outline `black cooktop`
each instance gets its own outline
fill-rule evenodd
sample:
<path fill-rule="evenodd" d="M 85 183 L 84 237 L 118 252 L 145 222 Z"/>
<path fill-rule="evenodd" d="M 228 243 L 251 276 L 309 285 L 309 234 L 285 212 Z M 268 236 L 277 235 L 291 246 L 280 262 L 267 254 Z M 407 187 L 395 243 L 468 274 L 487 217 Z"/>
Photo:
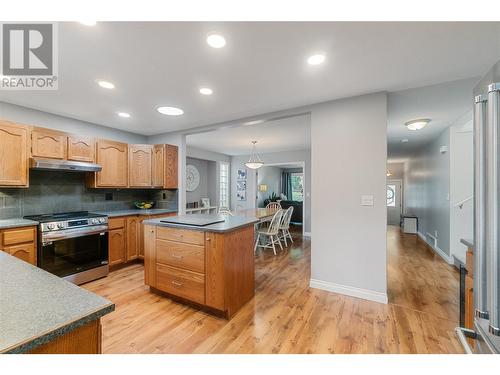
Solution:
<path fill-rule="evenodd" d="M 71 212 L 57 213 L 36 215 L 32 215 L 24 216 L 24 219 L 32 220 L 40 222 L 62 221 L 74 219 L 81 219 L 99 217 L 106 217 L 106 215 L 90 213 L 87 211 L 77 211 L 75 212 Z"/>

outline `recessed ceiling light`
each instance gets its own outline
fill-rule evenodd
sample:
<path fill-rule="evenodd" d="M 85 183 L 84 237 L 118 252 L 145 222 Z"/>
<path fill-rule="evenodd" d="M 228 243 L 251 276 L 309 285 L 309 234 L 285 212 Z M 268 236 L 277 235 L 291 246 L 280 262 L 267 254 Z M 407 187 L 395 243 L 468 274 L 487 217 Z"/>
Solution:
<path fill-rule="evenodd" d="M 410 130 L 420 130 L 427 126 L 431 120 L 429 119 L 415 119 L 417 120 L 413 120 L 405 122 L 405 126 Z"/>
<path fill-rule="evenodd" d="M 221 48 L 225 46 L 226 42 L 225 38 L 221 35 L 216 33 L 213 33 L 207 36 L 207 42 L 211 47 L 216 48 Z"/>
<path fill-rule="evenodd" d="M 185 112 L 181 109 L 176 107 L 163 106 L 157 108 L 157 111 L 162 114 L 172 116 L 178 116 L 183 114 Z"/>
<path fill-rule="evenodd" d="M 409 139 L 405 138 L 406 139 L 402 139 L 401 142 L 404 143 L 408 143 L 409 141 Z"/>
<path fill-rule="evenodd" d="M 211 95 L 213 94 L 213 90 L 209 88 L 205 87 L 199 89 L 200 94 L 205 95 Z"/>
<path fill-rule="evenodd" d="M 86 21 L 80 21 L 81 24 L 87 26 L 95 26 L 97 22 L 96 21 L 88 20 Z"/>
<path fill-rule="evenodd" d="M 308 64 L 313 65 L 317 65 L 321 64 L 325 61 L 326 57 L 324 54 L 320 53 L 319 54 L 315 54 L 311 56 L 307 59 Z"/>
<path fill-rule="evenodd" d="M 108 89 L 114 89 L 115 87 L 116 86 L 112 83 L 107 81 L 99 80 L 97 82 L 100 87 Z"/>
<path fill-rule="evenodd" d="M 117 115 L 120 117 L 125 118 L 129 118 L 132 116 L 129 113 L 125 112 L 117 112 Z"/>

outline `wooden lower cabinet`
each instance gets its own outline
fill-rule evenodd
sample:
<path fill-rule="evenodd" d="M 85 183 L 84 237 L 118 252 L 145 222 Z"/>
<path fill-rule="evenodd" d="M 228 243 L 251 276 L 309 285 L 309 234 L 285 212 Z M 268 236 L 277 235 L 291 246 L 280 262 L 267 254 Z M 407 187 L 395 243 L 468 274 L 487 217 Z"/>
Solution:
<path fill-rule="evenodd" d="M 144 225 L 145 247 L 145 283 L 156 290 L 187 300 L 208 308 L 212 311 L 216 310 L 227 318 L 231 317 L 254 296 L 254 286 L 255 282 L 254 269 L 253 240 L 254 230 L 252 225 L 225 233 L 216 233 L 149 225 Z"/>
<path fill-rule="evenodd" d="M 152 218 L 158 218 L 176 215 L 176 213 L 169 214 L 147 215 L 136 215 L 120 217 L 114 217 L 109 219 L 109 240 L 108 244 L 109 262 L 109 266 L 117 266 L 138 259 L 144 259 L 144 250 L 143 221 Z"/>
<path fill-rule="evenodd" d="M 1 250 L 11 255 L 34 265 L 37 265 L 37 236 L 36 227 L 28 227 L 5 229 L 0 231 L 1 240 L 0 245 Z"/>
<path fill-rule="evenodd" d="M 54 339 L 54 340 L 35 348 L 28 353 L 32 354 L 101 354 L 102 350 L 101 342 L 102 340 L 102 331 L 100 319 L 88 323 Z"/>

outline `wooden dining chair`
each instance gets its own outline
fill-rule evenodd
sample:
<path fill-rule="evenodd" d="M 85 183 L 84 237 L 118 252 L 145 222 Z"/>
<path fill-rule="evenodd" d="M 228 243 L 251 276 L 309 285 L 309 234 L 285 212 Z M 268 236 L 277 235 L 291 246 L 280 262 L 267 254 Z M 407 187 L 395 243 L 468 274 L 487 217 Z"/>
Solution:
<path fill-rule="evenodd" d="M 293 213 L 294 207 L 290 206 L 285 212 L 282 217 L 282 219 L 279 227 L 279 231 L 281 231 L 280 241 L 284 239 L 285 247 L 288 246 L 287 242 L 287 238 L 290 239 L 291 243 L 293 243 L 293 240 L 289 230 L 290 226 L 291 218 Z"/>
<path fill-rule="evenodd" d="M 269 227 L 257 230 L 257 238 L 255 243 L 254 252 L 256 252 L 258 247 L 268 248 L 272 248 L 275 256 L 276 254 L 276 248 L 275 243 L 279 244 L 280 248 L 283 250 L 281 242 L 279 238 L 279 229 L 283 214 L 284 211 L 280 209 L 274 215 L 270 223 Z M 263 244 L 259 243 L 261 238 L 267 241 Z"/>
<path fill-rule="evenodd" d="M 219 207 L 218 210 L 218 214 L 221 215 L 234 216 L 234 215 L 228 207 Z"/>
<path fill-rule="evenodd" d="M 267 209 L 265 210 L 278 210 L 282 208 L 280 204 L 281 203 L 275 202 L 271 202 L 267 204 L 265 208 Z"/>

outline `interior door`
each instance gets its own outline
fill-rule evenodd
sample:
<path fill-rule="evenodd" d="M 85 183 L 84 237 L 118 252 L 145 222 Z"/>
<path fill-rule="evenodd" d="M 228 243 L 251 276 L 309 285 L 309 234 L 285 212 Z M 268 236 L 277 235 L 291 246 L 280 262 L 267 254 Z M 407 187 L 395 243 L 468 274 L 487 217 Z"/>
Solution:
<path fill-rule="evenodd" d="M 393 180 L 387 180 L 387 225 L 400 225 L 400 216 L 402 212 L 401 181 Z"/>

